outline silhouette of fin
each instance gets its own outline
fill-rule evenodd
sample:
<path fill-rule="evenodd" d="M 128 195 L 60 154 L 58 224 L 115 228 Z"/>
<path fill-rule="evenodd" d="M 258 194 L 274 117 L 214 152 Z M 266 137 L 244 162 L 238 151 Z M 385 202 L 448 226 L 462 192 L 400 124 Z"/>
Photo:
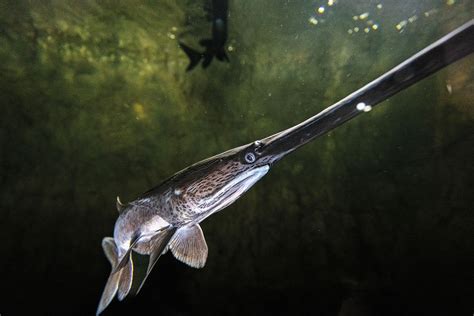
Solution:
<path fill-rule="evenodd" d="M 225 61 L 229 62 L 229 59 L 225 51 L 225 48 L 223 47 L 222 46 L 216 54 L 216 58 L 221 61 Z"/>
<path fill-rule="evenodd" d="M 213 55 L 211 54 L 206 54 L 205 53 L 204 58 L 202 65 L 203 68 L 207 68 L 210 64 L 213 58 Z"/>
<path fill-rule="evenodd" d="M 189 65 L 187 66 L 186 71 L 190 71 L 191 70 L 197 65 L 198 65 L 202 57 L 202 53 L 199 52 L 191 48 L 180 42 L 178 43 L 181 49 L 185 52 L 188 57 L 190 61 Z"/>
<path fill-rule="evenodd" d="M 215 45 L 212 39 L 203 39 L 199 41 L 200 45 L 206 48 L 206 51 L 202 54 L 204 59 L 202 64 L 203 68 L 207 68 L 210 64 L 213 58 L 214 53 L 216 57 L 216 58 L 221 61 L 225 61 L 229 62 L 229 59 L 225 51 L 225 46 L 219 47 L 217 52 L 215 52 L 216 47 L 212 47 Z"/>
<path fill-rule="evenodd" d="M 202 66 L 203 68 L 207 68 L 210 64 L 213 58 L 212 48 L 213 44 L 213 43 L 212 39 L 203 39 L 199 41 L 200 45 L 206 48 L 205 52 L 203 54 L 203 61 Z"/>
<path fill-rule="evenodd" d="M 150 254 L 148 266 L 146 274 L 141 283 L 138 289 L 135 294 L 139 293 L 149 275 L 154 266 L 160 257 L 165 251 L 168 244 L 170 240 L 173 236 L 176 231 L 176 228 L 172 227 L 168 229 L 157 234 L 153 239 L 151 245 L 152 250 Z"/>
<path fill-rule="evenodd" d="M 208 248 L 202 231 L 198 223 L 194 225 L 180 228 L 173 237 L 171 241 L 169 247 L 175 258 L 195 268 L 203 268 L 206 262 L 208 254 Z"/>

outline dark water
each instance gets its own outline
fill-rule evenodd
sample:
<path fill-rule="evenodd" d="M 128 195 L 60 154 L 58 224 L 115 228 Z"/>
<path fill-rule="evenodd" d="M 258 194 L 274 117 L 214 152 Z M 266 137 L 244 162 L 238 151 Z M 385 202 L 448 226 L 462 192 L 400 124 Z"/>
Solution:
<path fill-rule="evenodd" d="M 193 46 L 211 33 L 203 1 L 0 1 L 0 165 L 1 315 L 93 315 L 110 269 L 99 244 L 104 236 L 111 236 L 116 217 L 115 196 L 128 202 L 173 173 L 201 159 L 284 129 L 322 110 L 473 17 L 473 1 L 338 1 L 331 6 L 321 1 L 229 1 L 228 63 L 214 62 L 205 71 L 199 67 L 186 74 L 187 58 L 177 45 L 178 38 Z M 269 314 L 308 315 L 471 315 L 474 311 L 474 211 L 474 60 L 472 55 L 395 96 L 376 109 L 348 123 L 287 157 L 239 201 L 201 224 L 210 250 L 206 267 L 196 271 L 166 254 L 159 262 L 140 295 L 120 303 L 115 300 L 103 315 L 256 315 Z"/>

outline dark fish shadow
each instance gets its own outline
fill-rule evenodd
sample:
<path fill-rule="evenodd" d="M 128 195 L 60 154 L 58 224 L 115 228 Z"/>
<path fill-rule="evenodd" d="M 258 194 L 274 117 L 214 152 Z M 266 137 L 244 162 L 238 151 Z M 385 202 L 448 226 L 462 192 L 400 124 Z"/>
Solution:
<path fill-rule="evenodd" d="M 193 70 L 202 60 L 202 68 L 205 69 L 209 66 L 214 58 L 223 62 L 228 62 L 230 61 L 226 53 L 225 48 L 228 32 L 227 22 L 228 14 L 228 0 L 212 0 L 212 8 L 203 8 L 208 12 L 208 16 L 212 24 L 212 37 L 208 39 L 202 39 L 198 42 L 204 49 L 202 52 L 189 46 L 180 41 L 179 42 L 179 46 L 189 58 L 189 63 L 186 69 L 187 72 Z"/>

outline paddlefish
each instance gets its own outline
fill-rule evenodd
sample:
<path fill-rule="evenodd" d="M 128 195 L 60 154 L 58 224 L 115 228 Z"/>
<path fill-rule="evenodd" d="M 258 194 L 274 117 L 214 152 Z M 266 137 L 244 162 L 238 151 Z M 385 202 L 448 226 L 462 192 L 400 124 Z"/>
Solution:
<path fill-rule="evenodd" d="M 107 307 L 115 296 L 121 301 L 130 293 L 133 277 L 132 251 L 149 256 L 148 267 L 144 278 L 138 288 L 139 292 L 160 256 L 168 251 L 177 259 L 194 268 L 201 268 L 205 265 L 208 255 L 208 248 L 200 223 L 208 217 L 232 204 L 266 174 L 274 164 L 293 151 L 360 114 L 369 112 L 374 106 L 446 66 L 472 53 L 474 49 L 474 20 L 471 20 L 371 82 L 318 114 L 297 125 L 270 136 L 227 151 L 199 162 L 175 174 L 157 186 L 144 193 L 136 199 L 127 203 L 122 203 L 118 197 L 116 204 L 119 214 L 115 224 L 113 237 L 105 237 L 102 242 L 104 252 L 113 267 L 98 305 L 97 316 Z"/>

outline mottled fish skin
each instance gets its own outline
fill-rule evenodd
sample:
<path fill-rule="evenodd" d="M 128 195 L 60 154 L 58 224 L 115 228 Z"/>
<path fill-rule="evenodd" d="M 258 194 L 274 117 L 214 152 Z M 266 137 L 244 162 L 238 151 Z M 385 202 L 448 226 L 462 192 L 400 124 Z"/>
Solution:
<path fill-rule="evenodd" d="M 266 174 L 273 159 L 268 158 L 254 163 L 247 163 L 241 152 L 250 153 L 255 156 L 255 150 L 259 147 L 254 144 L 249 144 L 210 158 L 189 167 L 179 172 L 158 186 L 150 190 L 135 200 L 127 204 L 117 220 L 114 232 L 114 238 L 119 248 L 119 258 L 128 248 L 129 242 L 136 233 L 149 237 L 144 237 L 137 242 L 134 250 L 142 254 L 150 254 L 151 249 L 148 243 L 154 231 L 169 225 L 176 227 L 182 227 L 194 223 L 198 223 L 212 214 L 231 204 L 250 188 L 255 182 Z"/>

